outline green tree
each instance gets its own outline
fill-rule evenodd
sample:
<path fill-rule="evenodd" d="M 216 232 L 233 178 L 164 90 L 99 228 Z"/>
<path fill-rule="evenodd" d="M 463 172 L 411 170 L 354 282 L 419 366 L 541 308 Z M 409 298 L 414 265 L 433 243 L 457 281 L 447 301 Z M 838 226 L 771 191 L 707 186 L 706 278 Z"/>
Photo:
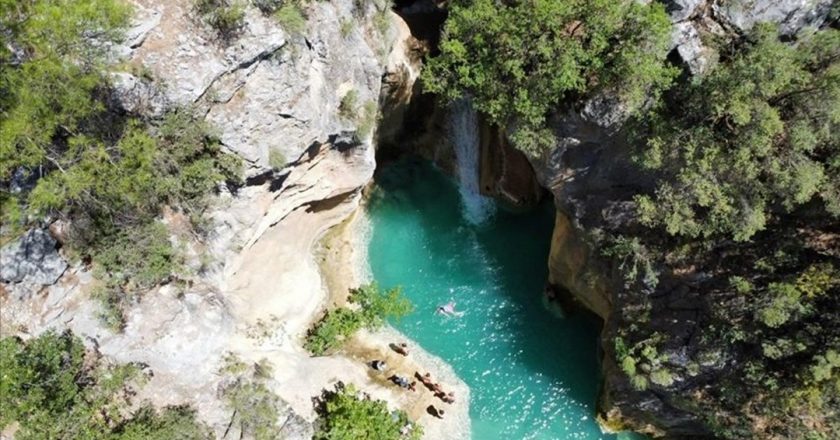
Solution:
<path fill-rule="evenodd" d="M 540 153 L 540 139 L 549 140 L 551 135 L 543 134 L 546 115 L 564 102 L 577 103 L 598 90 L 605 90 L 618 95 L 631 111 L 641 106 L 646 97 L 669 84 L 675 72 L 663 63 L 670 37 L 670 23 L 661 4 L 654 2 L 647 4 L 629 0 L 533 0 L 502 3 L 494 0 L 453 1 L 446 21 L 439 56 L 429 59 L 422 76 L 425 88 L 450 100 L 468 96 L 476 108 L 488 116 L 492 122 L 514 130 L 513 141 L 521 149 L 534 154 Z"/>
<path fill-rule="evenodd" d="M 351 289 L 349 299 L 354 308 L 343 307 L 328 311 L 321 320 L 316 323 L 307 336 L 304 347 L 315 355 L 321 355 L 338 348 L 356 332 L 362 328 L 366 328 L 374 330 L 380 328 L 388 318 L 399 319 L 411 313 L 413 309 L 411 302 L 403 295 L 399 286 L 382 293 L 376 284 L 368 284 L 355 289 Z"/>
<path fill-rule="evenodd" d="M 151 286 L 168 278 L 177 268 L 178 257 L 161 225 L 155 223 L 164 205 L 186 212 L 197 230 L 202 225 L 201 216 L 207 206 L 207 196 L 223 181 L 239 181 L 240 167 L 236 157 L 222 154 L 220 144 L 205 122 L 184 110 L 171 111 L 161 120 L 144 120 L 128 117 L 107 108 L 109 88 L 106 51 L 119 41 L 132 12 L 126 3 L 116 0 L 0 0 L 0 183 L 0 219 L 11 235 L 46 218 L 59 218 L 70 221 L 68 249 L 79 256 L 92 256 L 111 292 Z M 115 242 L 125 246 L 123 252 L 114 248 Z"/>
<path fill-rule="evenodd" d="M 346 440 L 367 439 L 390 440 L 406 439 L 417 440 L 422 437 L 422 427 L 408 420 L 407 415 L 402 411 L 389 411 L 385 401 L 373 400 L 368 396 L 357 391 L 353 385 L 345 386 L 339 382 L 334 391 L 325 390 L 319 401 L 317 409 L 319 416 L 315 436 L 315 440 Z M 408 434 L 403 434 L 407 430 Z"/>
<path fill-rule="evenodd" d="M 138 382 L 140 369 L 133 365 L 112 365 L 104 363 L 95 352 L 86 351 L 80 339 L 68 331 L 61 334 L 48 332 L 25 342 L 12 336 L 0 339 L 0 411 L 0 431 L 14 421 L 19 423 L 15 438 L 22 440 L 48 440 L 62 438 L 133 440 L 145 439 L 162 440 L 176 438 L 186 440 L 210 439 L 210 434 L 207 428 L 195 420 L 194 412 L 187 407 L 169 407 L 159 411 L 145 404 L 132 414 L 129 400 L 133 384 Z"/>
<path fill-rule="evenodd" d="M 659 182 L 654 194 L 639 196 L 637 200 L 643 221 L 650 226 L 663 226 L 669 234 L 693 237 L 728 235 L 739 241 L 747 240 L 763 229 L 774 212 L 789 212 L 817 198 L 827 212 L 836 217 L 840 216 L 840 134 L 840 31 L 829 28 L 803 35 L 792 44 L 780 41 L 775 27 L 761 24 L 734 53 L 728 55 L 710 75 L 686 87 L 675 87 L 666 103 L 644 118 L 645 149 L 639 160 L 645 167 L 656 172 Z"/>

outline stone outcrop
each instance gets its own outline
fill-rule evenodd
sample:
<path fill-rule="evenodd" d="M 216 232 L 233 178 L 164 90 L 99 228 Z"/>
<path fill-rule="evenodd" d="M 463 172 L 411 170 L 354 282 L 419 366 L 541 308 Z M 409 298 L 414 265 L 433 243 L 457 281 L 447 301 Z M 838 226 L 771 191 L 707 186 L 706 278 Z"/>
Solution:
<path fill-rule="evenodd" d="M 510 144 L 503 130 L 480 119 L 479 128 L 479 149 L 480 153 L 479 166 L 479 188 L 482 194 L 494 197 L 514 209 L 525 209 L 533 207 L 541 200 L 543 192 L 530 163 L 525 155 Z"/>
<path fill-rule="evenodd" d="M 243 158 L 247 166 L 245 186 L 221 193 L 212 203 L 210 237 L 201 241 L 173 233 L 172 239 L 184 250 L 192 275 L 184 274 L 183 283 L 161 286 L 143 294 L 126 312 L 127 323 L 121 333 L 104 328 L 100 320 L 100 304 L 89 296 L 97 283 L 86 266 L 68 267 L 55 251 L 56 243 L 43 231 L 30 232 L 21 242 L 3 248 L 3 282 L 34 281 L 49 284 L 38 294 L 23 298 L 0 295 L 0 334 L 34 335 L 50 328 L 69 328 L 116 362 L 144 362 L 155 374 L 136 398 L 158 405 L 191 404 L 220 437 L 229 427 L 232 415 L 219 395 L 221 358 L 230 351 L 249 363 L 268 359 L 276 370 L 268 385 L 284 402 L 279 410 L 285 439 L 311 438 L 314 415 L 311 398 L 335 380 L 358 384 L 374 397 L 399 403 L 395 389 L 371 382 L 364 364 L 344 356 L 311 357 L 300 345 L 306 330 L 323 305 L 327 292 L 313 254 L 320 236 L 358 210 L 362 189 L 369 184 L 375 169 L 373 131 L 376 114 L 365 114 L 366 103 L 391 109 L 401 106 L 417 75 L 417 56 L 404 23 L 390 11 L 379 11 L 374 3 L 349 0 L 307 3 L 307 29 L 300 34 L 287 33 L 275 18 L 247 5 L 243 26 L 232 38 L 222 39 L 194 13 L 192 0 L 132 0 L 136 11 L 134 27 L 128 31 L 125 44 L 112 51 L 129 69 L 112 73 L 114 107 L 130 114 L 154 118 L 175 107 L 191 107 L 215 126 L 225 149 Z M 339 114 L 341 99 L 352 90 L 359 106 L 352 116 Z M 166 211 L 163 220 L 175 232 L 183 221 L 178 213 Z M 374 14 L 385 14 L 387 26 L 374 25 Z M 381 92 L 383 74 L 391 79 L 387 93 Z M 239 437 L 235 427 L 228 436 Z"/>
<path fill-rule="evenodd" d="M 154 109 L 161 103 L 170 106 L 193 106 L 205 112 L 210 123 L 217 128 L 223 145 L 247 161 L 247 176 L 255 176 L 270 170 L 269 157 L 274 155 L 287 165 L 295 160 L 315 142 L 325 142 L 330 134 L 355 130 L 362 116 L 362 105 L 369 102 L 378 103 L 384 62 L 390 53 L 404 53 L 404 33 L 396 23 L 388 28 L 387 35 L 380 35 L 370 20 L 376 6 L 365 4 L 360 11 L 354 1 L 312 2 L 307 9 L 308 20 L 307 31 L 304 35 L 291 34 L 282 28 L 274 17 L 264 15 L 256 8 L 246 8 L 243 28 L 228 40 L 222 39 L 194 13 L 191 1 L 136 0 L 137 18 L 127 45 L 116 51 L 138 70 L 144 71 L 159 84 L 153 84 L 162 95 L 148 99 L 148 80 L 129 73 L 117 73 L 115 86 L 123 108 L 129 111 L 144 110 L 136 101 L 150 101 Z M 355 118 L 345 119 L 337 111 L 342 97 L 351 90 L 356 94 L 359 107 Z M 340 32 L 342 20 L 364 17 L 347 35 Z M 392 51 L 397 40 L 401 46 Z"/>
<path fill-rule="evenodd" d="M 704 74 L 715 62 L 718 54 L 704 41 L 733 34 L 744 34 L 750 31 L 757 23 L 764 22 L 778 23 L 780 32 L 785 35 L 792 35 L 807 27 L 818 27 L 825 21 L 832 3 L 831 0 L 669 0 L 664 3 L 674 25 L 672 32 L 672 47 L 692 75 Z"/>
<path fill-rule="evenodd" d="M 21 283 L 39 285 L 49 285 L 55 283 L 67 268 L 67 264 L 57 251 L 57 243 L 47 230 L 34 228 L 30 230 L 21 237 L 0 248 L 0 280 L 10 283 Z"/>
<path fill-rule="evenodd" d="M 745 32 L 749 30 L 756 24 L 762 22 L 769 22 L 778 23 L 780 32 L 787 35 L 791 35 L 808 26 L 819 26 L 824 22 L 832 4 L 832 0 L 731 0 L 713 2 L 712 9 L 719 19 L 740 32 Z"/>

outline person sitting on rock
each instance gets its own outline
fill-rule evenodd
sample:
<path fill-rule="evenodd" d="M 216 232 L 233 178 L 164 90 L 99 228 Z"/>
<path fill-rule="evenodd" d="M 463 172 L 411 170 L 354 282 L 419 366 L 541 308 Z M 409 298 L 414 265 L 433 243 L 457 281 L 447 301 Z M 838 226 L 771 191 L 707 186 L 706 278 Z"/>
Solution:
<path fill-rule="evenodd" d="M 389 379 L 390 380 L 397 385 L 403 388 L 409 388 L 409 384 L 407 379 L 401 376 L 396 375 L 392 375 Z"/>
<path fill-rule="evenodd" d="M 375 360 L 370 363 L 372 368 L 380 372 L 385 370 L 387 366 L 385 362 L 381 360 Z"/>
<path fill-rule="evenodd" d="M 427 412 L 434 417 L 438 418 L 439 419 L 443 419 L 444 412 L 445 411 L 441 409 L 439 410 L 433 405 L 429 405 L 427 408 Z"/>
<path fill-rule="evenodd" d="M 442 397 L 441 398 L 444 402 L 450 404 L 454 403 L 455 399 L 454 398 L 454 392 L 449 392 L 449 393 Z"/>

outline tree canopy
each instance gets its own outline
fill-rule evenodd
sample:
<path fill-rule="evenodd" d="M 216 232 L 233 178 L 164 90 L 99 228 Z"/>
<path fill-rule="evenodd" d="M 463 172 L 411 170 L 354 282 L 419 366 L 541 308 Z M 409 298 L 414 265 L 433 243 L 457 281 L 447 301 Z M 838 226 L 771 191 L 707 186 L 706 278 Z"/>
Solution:
<path fill-rule="evenodd" d="M 27 341 L 11 337 L 0 338 L 0 415 L 0 431 L 13 422 L 19 423 L 14 438 L 22 440 L 48 440 L 60 438 L 115 440 L 166 440 L 170 439 L 197 440 L 210 438 L 210 430 L 195 420 L 194 411 L 186 407 L 169 407 L 159 411 L 146 404 L 132 411 L 129 399 L 141 376 L 139 367 L 131 364 L 121 365 L 105 363 L 96 352 L 86 350 L 80 339 L 69 332 L 60 334 L 48 332 Z"/>
<path fill-rule="evenodd" d="M 318 440 L 347 440 L 366 439 L 397 440 L 401 439 L 416 440 L 422 437 L 422 427 L 410 421 L 404 411 L 389 411 L 386 402 L 372 399 L 367 395 L 360 392 L 352 385 L 345 386 L 339 382 L 334 391 L 325 391 L 319 400 L 317 410 L 320 416 L 316 423 L 317 429 L 314 438 Z"/>
<path fill-rule="evenodd" d="M 764 228 L 773 212 L 789 212 L 811 201 L 819 200 L 823 209 L 835 217 L 840 216 L 840 64 L 840 31 L 830 28 L 803 35 L 793 44 L 780 42 L 775 26 L 760 24 L 741 46 L 708 75 L 687 86 L 674 89 L 666 102 L 643 118 L 645 146 L 639 161 L 659 176 L 655 194 L 641 196 L 637 199 L 643 219 L 648 225 L 663 225 L 670 234 L 694 237 L 724 234 L 742 242 Z"/>
<path fill-rule="evenodd" d="M 641 106 L 646 97 L 669 84 L 675 72 L 664 64 L 670 33 L 670 23 L 662 5 L 657 2 L 646 4 L 630 0 L 534 0 L 507 2 L 491 0 L 452 1 L 445 25 L 439 56 L 429 59 L 422 75 L 425 89 L 451 99 L 469 97 L 476 109 L 488 115 L 492 122 L 513 129 L 513 142 L 522 149 L 536 154 L 551 136 L 541 134 L 547 114 L 565 102 L 576 103 L 598 91 L 614 93 L 632 110 Z"/>

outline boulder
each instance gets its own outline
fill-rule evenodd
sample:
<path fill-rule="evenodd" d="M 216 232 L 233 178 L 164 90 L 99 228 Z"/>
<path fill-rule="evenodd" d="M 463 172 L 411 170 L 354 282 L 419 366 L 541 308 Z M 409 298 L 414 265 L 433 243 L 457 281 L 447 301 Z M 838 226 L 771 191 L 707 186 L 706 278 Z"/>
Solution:
<path fill-rule="evenodd" d="M 48 232 L 42 229 L 31 229 L 22 237 L 0 248 L 0 280 L 13 283 L 25 282 L 44 285 L 50 285 L 56 282 L 66 269 L 68 265 L 58 253 L 56 248 L 57 242 Z"/>
<path fill-rule="evenodd" d="M 691 17 L 699 6 L 705 1 L 703 0 L 669 0 L 665 2 L 666 6 L 666 10 L 670 15 L 672 22 L 678 22 L 683 21 Z"/>
<path fill-rule="evenodd" d="M 760 22 L 771 22 L 778 23 L 782 34 L 791 35 L 808 26 L 820 26 L 825 20 L 831 8 L 832 0 L 732 0 L 723 2 L 716 2 L 713 6 L 714 13 L 722 20 L 740 32 L 747 32 L 756 24 Z"/>
<path fill-rule="evenodd" d="M 702 75 L 712 66 L 716 55 L 714 51 L 703 44 L 695 23 L 689 21 L 675 24 L 673 28 L 672 33 L 672 40 L 678 54 L 692 75 Z"/>

